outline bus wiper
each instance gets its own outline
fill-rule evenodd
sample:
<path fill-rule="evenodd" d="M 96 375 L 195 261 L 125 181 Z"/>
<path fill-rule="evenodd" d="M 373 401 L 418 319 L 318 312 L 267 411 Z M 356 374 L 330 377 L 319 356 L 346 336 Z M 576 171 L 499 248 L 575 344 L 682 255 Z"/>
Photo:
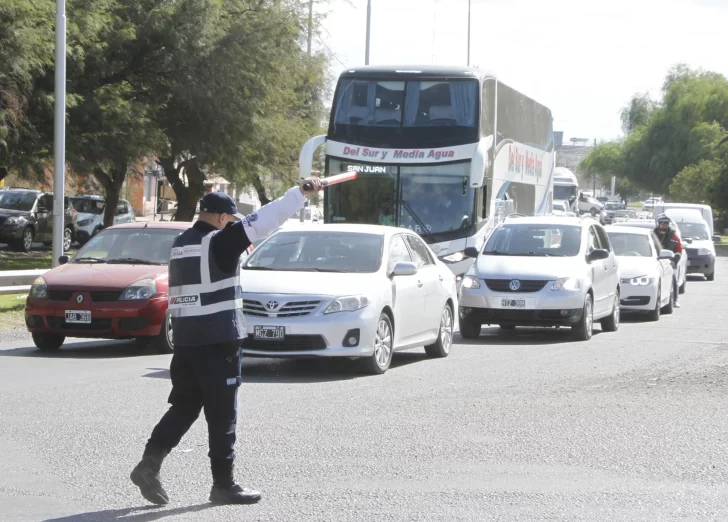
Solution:
<path fill-rule="evenodd" d="M 436 241 L 433 234 L 432 234 L 419 217 L 411 208 L 407 202 L 403 200 L 399 200 L 402 205 L 408 212 L 421 228 L 425 234 L 429 237 L 431 243 L 435 243 Z"/>

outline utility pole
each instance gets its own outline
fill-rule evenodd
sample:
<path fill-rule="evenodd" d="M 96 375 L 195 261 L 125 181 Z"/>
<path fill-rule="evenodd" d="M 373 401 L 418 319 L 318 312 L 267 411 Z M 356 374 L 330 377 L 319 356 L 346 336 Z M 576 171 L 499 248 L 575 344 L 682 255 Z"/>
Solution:
<path fill-rule="evenodd" d="M 309 0 L 308 26 L 308 30 L 307 51 L 308 55 L 310 56 L 312 52 L 312 40 L 313 18 L 313 0 Z"/>
<path fill-rule="evenodd" d="M 467 39 L 467 66 L 470 66 L 471 39 L 471 0 L 468 0 L 468 16 Z"/>
<path fill-rule="evenodd" d="M 59 266 L 59 258 L 63 253 L 65 205 L 64 191 L 65 183 L 65 113 L 66 105 L 65 101 L 66 93 L 66 29 L 65 0 L 56 0 L 56 12 L 55 87 L 54 166 L 54 191 L 52 253 L 52 267 Z"/>
<path fill-rule="evenodd" d="M 367 12 L 366 35 L 366 40 L 365 61 L 365 65 L 369 65 L 370 47 L 370 41 L 371 19 L 371 0 L 368 0 L 367 5 Z"/>

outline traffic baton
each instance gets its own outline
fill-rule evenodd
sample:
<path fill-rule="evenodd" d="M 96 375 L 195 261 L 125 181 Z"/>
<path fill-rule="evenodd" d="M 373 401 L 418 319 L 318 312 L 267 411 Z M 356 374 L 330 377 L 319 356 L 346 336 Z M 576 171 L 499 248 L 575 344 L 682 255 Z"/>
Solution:
<path fill-rule="evenodd" d="M 348 172 L 345 173 L 334 175 L 321 180 L 322 184 L 324 187 L 352 180 L 357 178 L 358 174 L 357 172 Z M 311 182 L 305 182 L 303 186 L 304 191 L 310 191 L 314 188 Z"/>

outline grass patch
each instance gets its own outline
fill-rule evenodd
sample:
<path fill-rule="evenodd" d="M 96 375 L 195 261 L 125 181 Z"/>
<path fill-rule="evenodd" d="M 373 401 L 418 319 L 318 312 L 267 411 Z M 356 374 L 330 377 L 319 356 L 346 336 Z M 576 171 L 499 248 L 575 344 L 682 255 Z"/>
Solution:
<path fill-rule="evenodd" d="M 642 208 L 642 203 L 640 202 L 630 202 L 632 203 L 628 203 L 627 206 L 629 208 Z"/>
<path fill-rule="evenodd" d="M 0 295 L 0 329 L 5 329 L 16 328 L 25 326 L 24 314 L 24 310 L 27 293 L 18 294 Z"/>
<path fill-rule="evenodd" d="M 41 269 L 45 268 L 49 270 L 52 266 L 52 258 L 50 252 L 13 253 L 13 254 L 2 252 L 0 255 L 0 270 L 20 270 Z"/>

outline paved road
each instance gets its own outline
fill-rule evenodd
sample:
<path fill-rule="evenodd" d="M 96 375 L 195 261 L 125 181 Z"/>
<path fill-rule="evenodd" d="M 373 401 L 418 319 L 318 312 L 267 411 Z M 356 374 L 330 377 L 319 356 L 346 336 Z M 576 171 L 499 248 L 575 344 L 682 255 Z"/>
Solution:
<path fill-rule="evenodd" d="M 427 360 L 419 350 L 397 356 L 392 369 L 382 377 L 356 377 L 346 364 L 324 364 L 308 368 L 289 361 L 253 360 L 247 362 L 241 396 L 238 478 L 264 491 L 260 505 L 243 507 L 210 507 L 206 502 L 210 481 L 207 465 L 205 424 L 200 420 L 165 464 L 163 477 L 173 501 L 166 509 L 149 508 L 127 478 L 155 421 L 165 410 L 170 356 L 146 355 L 130 342 L 73 342 L 56 356 L 41 356 L 24 341 L 0 344 L 0 516 L 1 520 L 108 521 L 196 520 L 337 521 L 584 520 L 728 520 L 728 380 L 728 275 L 728 258 L 720 258 L 716 282 L 690 281 L 681 309 L 658 324 L 627 322 L 614 334 L 597 334 L 589 343 L 572 343 L 565 331 L 544 330 L 501 336 L 491 329 L 477 343 L 460 341 L 447 360 Z"/>

